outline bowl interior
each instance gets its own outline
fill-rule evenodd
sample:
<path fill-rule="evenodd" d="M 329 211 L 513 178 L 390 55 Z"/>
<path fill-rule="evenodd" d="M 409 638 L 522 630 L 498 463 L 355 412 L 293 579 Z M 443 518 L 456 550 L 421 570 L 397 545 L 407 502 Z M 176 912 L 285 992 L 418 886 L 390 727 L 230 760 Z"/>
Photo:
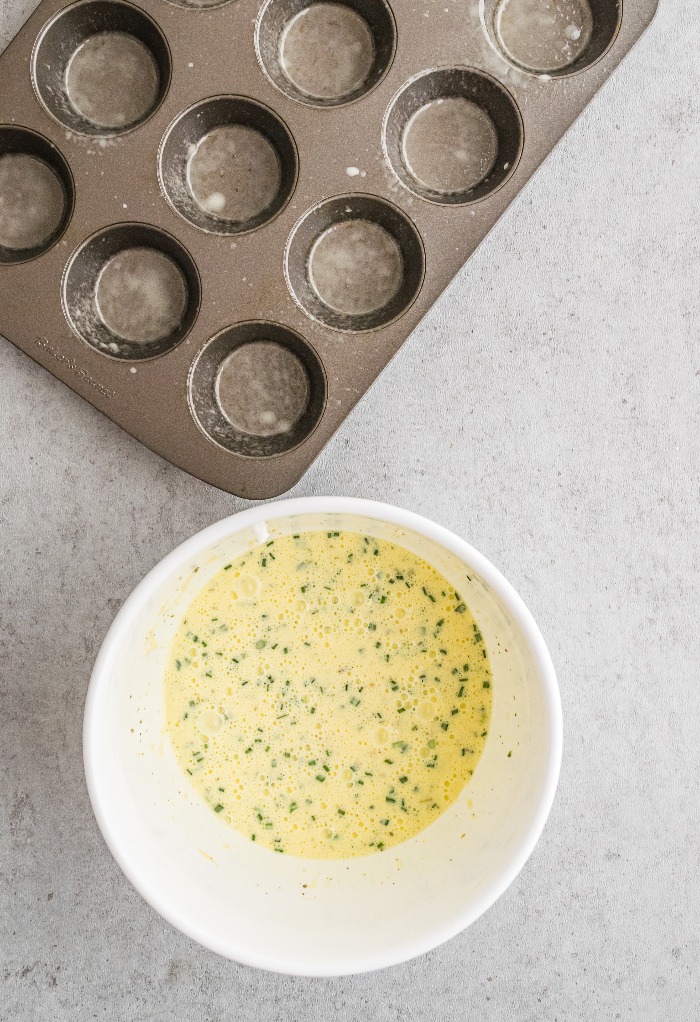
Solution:
<path fill-rule="evenodd" d="M 484 576 L 497 573 L 475 554 L 477 565 L 469 564 L 444 544 L 408 527 L 363 514 L 322 511 L 274 517 L 274 504 L 265 520 L 252 521 L 197 545 L 197 537 L 156 569 L 129 600 L 115 622 L 96 665 L 86 711 L 85 748 L 87 780 L 99 824 L 120 865 L 145 898 L 173 924 L 215 951 L 246 963 L 290 973 L 328 975 L 362 971 L 398 962 L 435 946 L 473 921 L 499 896 L 524 863 L 545 820 L 558 767 L 559 722 L 549 660 L 523 627 L 517 597 L 504 598 Z M 210 577 L 245 548 L 274 536 L 311 529 L 347 529 L 387 539 L 416 552 L 440 570 L 464 597 L 482 629 L 493 671 L 493 716 L 486 748 L 472 779 L 453 806 L 421 834 L 387 852 L 349 860 L 310 860 L 276 855 L 248 841 L 215 815 L 188 787 L 165 733 L 163 672 L 171 641 L 189 602 Z"/>

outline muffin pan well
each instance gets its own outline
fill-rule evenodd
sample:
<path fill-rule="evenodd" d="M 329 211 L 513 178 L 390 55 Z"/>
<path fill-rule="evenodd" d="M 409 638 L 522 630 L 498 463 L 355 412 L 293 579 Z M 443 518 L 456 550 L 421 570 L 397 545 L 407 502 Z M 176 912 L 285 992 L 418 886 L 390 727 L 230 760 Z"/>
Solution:
<path fill-rule="evenodd" d="M 407 0 L 265 0 L 44 0 L 0 58 L 0 332 L 155 452 L 214 485 L 248 498 L 270 498 L 293 486 L 474 249 L 649 24 L 658 0 L 459 0 L 445 6 Z"/>

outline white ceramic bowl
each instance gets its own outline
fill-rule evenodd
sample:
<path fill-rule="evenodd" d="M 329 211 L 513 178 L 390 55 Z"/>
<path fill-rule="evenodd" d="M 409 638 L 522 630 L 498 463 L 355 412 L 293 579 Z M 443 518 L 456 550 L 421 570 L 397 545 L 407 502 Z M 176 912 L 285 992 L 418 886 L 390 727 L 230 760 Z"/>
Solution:
<path fill-rule="evenodd" d="M 289 500 L 255 507 L 217 523 L 185 542 L 155 567 L 128 598 L 108 632 L 94 668 L 86 704 L 84 728 L 85 772 L 94 811 L 109 848 L 132 884 L 161 915 L 194 940 L 235 961 L 284 973 L 321 976 L 356 973 L 395 964 L 430 950 L 471 924 L 503 893 L 522 868 L 540 836 L 552 804 L 560 768 L 562 733 L 560 697 L 552 664 L 538 627 L 514 589 L 484 557 L 454 534 L 424 518 L 392 506 L 362 500 L 330 497 Z M 276 855 L 244 838 L 211 811 L 187 785 L 164 730 L 163 671 L 173 636 L 188 603 L 213 574 L 250 544 L 278 535 L 309 529 L 349 529 L 389 539 L 419 554 L 440 570 L 466 599 L 484 635 L 493 672 L 493 717 L 485 750 L 471 781 L 454 804 L 421 834 L 383 853 L 350 860 L 312 860 Z"/>

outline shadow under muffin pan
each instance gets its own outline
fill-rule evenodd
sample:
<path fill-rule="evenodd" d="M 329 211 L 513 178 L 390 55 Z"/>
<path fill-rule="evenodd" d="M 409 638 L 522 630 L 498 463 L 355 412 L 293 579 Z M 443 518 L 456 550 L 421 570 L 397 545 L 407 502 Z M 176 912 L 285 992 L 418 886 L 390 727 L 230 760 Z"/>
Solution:
<path fill-rule="evenodd" d="M 0 331 L 56 376 L 157 453 L 213 485 L 249 499 L 269 499 L 292 487 L 650 22 L 657 0 L 461 0 L 438 7 L 370 0 L 42 0 L 0 60 Z"/>

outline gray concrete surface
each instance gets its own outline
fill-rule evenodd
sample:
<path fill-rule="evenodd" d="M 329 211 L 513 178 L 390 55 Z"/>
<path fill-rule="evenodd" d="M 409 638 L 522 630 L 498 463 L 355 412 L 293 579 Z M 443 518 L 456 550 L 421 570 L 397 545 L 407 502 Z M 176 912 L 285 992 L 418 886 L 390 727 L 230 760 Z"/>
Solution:
<path fill-rule="evenodd" d="M 2 811 L 0 1017 L 5 1022 L 188 1020 L 317 1020 L 559 1022 L 624 1019 L 693 1022 L 700 1018 L 699 791 L 700 774 L 698 532 L 700 266 L 700 55 L 700 14 L 695 0 L 667 0 L 653 27 L 295 490 L 297 494 L 343 493 L 391 501 L 435 518 L 468 538 L 506 573 L 531 607 L 548 641 L 560 678 L 567 729 L 560 792 L 542 840 L 518 881 L 470 931 L 417 961 L 372 975 L 321 981 L 267 975 L 220 960 L 171 929 L 134 892 L 106 851 L 89 806 L 82 773 L 80 739 L 82 707 L 93 658 L 115 610 L 144 573 L 178 542 L 244 504 L 183 474 L 140 446 L 6 342 L 0 342 L 0 430 L 2 542 L 0 772 Z M 0 41 L 8 41 L 36 0 L 1 0 Z"/>

